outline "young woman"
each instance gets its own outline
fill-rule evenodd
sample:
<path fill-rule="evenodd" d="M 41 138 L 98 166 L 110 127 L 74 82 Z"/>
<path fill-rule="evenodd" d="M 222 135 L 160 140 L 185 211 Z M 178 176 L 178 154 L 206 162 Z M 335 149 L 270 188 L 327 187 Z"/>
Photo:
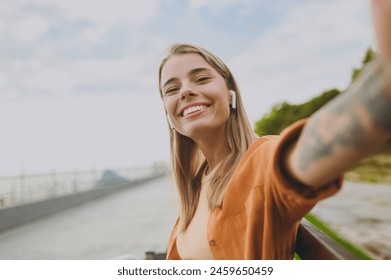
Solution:
<path fill-rule="evenodd" d="M 342 95 L 325 106 L 309 119 L 300 121 L 290 126 L 278 136 L 255 137 L 244 110 L 238 85 L 227 66 L 217 57 L 201 47 L 185 44 L 176 44 L 171 47 L 167 56 L 162 62 L 159 69 L 159 86 L 170 128 L 170 141 L 173 173 L 180 197 L 180 212 L 169 241 L 167 259 L 293 259 L 297 229 L 301 219 L 314 207 L 318 201 L 332 195 L 340 189 L 342 182 L 341 176 L 346 169 L 364 157 L 375 152 L 391 135 L 391 31 L 391 0 L 372 0 L 375 24 L 381 54 L 367 68 L 361 78 Z"/>

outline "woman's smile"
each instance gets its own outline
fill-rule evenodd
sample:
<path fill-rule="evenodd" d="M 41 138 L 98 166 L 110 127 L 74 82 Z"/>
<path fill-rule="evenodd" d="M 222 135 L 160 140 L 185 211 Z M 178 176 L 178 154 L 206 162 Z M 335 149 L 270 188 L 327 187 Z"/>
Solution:
<path fill-rule="evenodd" d="M 182 108 L 180 112 L 181 112 L 180 115 L 181 116 L 184 118 L 191 118 L 199 115 L 206 111 L 208 109 L 209 105 L 197 103 L 192 103 Z"/>

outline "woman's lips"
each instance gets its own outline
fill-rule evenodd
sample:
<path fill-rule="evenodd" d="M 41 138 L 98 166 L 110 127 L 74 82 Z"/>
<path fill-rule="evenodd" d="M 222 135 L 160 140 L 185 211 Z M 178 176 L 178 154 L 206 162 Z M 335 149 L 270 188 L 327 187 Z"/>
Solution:
<path fill-rule="evenodd" d="M 192 115 L 196 113 L 204 110 L 208 108 L 207 107 L 206 105 L 197 105 L 189 107 L 184 110 L 183 111 L 182 116 L 184 117 L 188 117 L 186 116 Z"/>

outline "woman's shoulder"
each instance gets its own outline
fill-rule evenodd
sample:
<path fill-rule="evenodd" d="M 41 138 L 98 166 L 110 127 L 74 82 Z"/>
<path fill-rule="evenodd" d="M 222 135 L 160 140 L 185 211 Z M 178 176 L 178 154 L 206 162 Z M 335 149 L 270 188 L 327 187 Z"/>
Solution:
<path fill-rule="evenodd" d="M 253 149 L 256 149 L 269 142 L 272 141 L 272 142 L 278 139 L 280 137 L 277 135 L 266 135 L 262 136 L 258 136 L 257 139 L 256 137 L 249 147 L 249 151 Z"/>
<path fill-rule="evenodd" d="M 277 135 L 266 135 L 264 136 L 260 136 L 254 139 L 243 156 L 241 160 L 241 163 L 245 162 L 252 159 L 253 160 L 258 158 L 262 158 L 269 153 L 273 144 L 274 143 L 278 140 L 279 136 Z"/>
<path fill-rule="evenodd" d="M 255 139 L 253 143 L 253 144 L 257 142 L 259 142 L 263 143 L 267 141 L 275 139 L 279 137 L 278 135 L 262 135 L 264 136 L 260 136 Z"/>
<path fill-rule="evenodd" d="M 258 136 L 252 143 L 249 148 L 256 148 L 261 146 L 265 144 L 266 143 L 271 144 L 275 143 L 279 143 L 278 147 L 279 146 L 283 145 L 288 144 L 296 140 L 300 134 L 306 123 L 307 119 L 303 119 L 293 123 L 284 129 L 283 129 L 279 135 L 270 135 Z"/>

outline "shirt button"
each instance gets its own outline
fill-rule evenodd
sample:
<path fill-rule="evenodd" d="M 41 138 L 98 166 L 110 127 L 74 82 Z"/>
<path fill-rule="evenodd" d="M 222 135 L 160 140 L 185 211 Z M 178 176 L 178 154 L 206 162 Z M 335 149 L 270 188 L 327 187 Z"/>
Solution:
<path fill-rule="evenodd" d="M 209 243 L 211 246 L 215 246 L 216 243 L 215 240 L 210 240 Z"/>

